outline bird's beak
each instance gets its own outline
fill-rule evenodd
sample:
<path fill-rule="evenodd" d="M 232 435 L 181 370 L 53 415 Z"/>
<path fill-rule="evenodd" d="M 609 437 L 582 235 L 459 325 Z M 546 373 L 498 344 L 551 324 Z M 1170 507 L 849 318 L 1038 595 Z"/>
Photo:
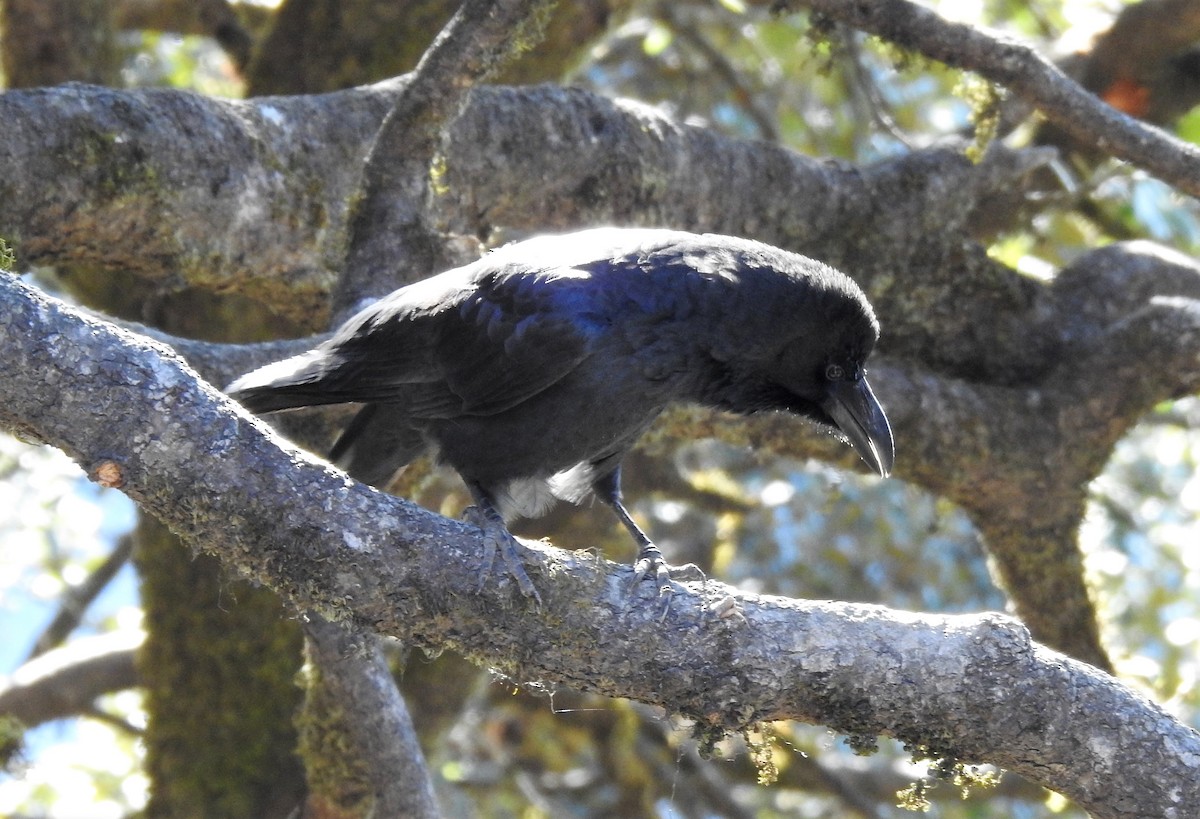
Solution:
<path fill-rule="evenodd" d="M 847 380 L 830 383 L 827 397 L 822 403 L 822 408 L 835 422 L 864 461 L 881 476 L 885 477 L 890 473 L 894 460 L 894 442 L 888 419 L 864 377 L 855 381 Z"/>

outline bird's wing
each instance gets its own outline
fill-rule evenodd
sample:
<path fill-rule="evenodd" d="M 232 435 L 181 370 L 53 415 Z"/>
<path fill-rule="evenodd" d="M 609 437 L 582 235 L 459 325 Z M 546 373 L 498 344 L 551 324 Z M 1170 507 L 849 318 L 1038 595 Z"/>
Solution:
<path fill-rule="evenodd" d="M 573 371 L 591 352 L 590 338 L 575 312 L 554 296 L 563 283 L 564 271 L 555 276 L 544 274 L 489 277 L 457 305 L 456 315 L 443 323 L 434 354 L 446 393 L 438 396 L 433 390 L 421 395 L 423 406 L 414 407 L 414 413 L 488 415 L 502 412 L 538 394 Z"/>
<path fill-rule="evenodd" d="M 646 276 L 644 252 L 690 240 L 690 234 L 648 230 L 598 229 L 569 235 L 541 237 L 505 247 L 474 263 L 400 289 L 350 319 L 332 339 L 306 354 L 250 373 L 231 385 L 232 393 L 257 412 L 314 404 L 351 402 L 404 404 L 413 417 L 440 418 L 498 413 L 523 402 L 565 377 L 590 355 L 601 335 L 611 331 L 610 315 L 641 316 L 647 321 L 623 321 L 621 330 L 630 346 L 648 351 L 654 336 L 637 338 L 657 317 L 678 309 L 678 287 L 663 287 L 660 279 L 674 276 Z M 665 368 L 660 356 L 648 356 L 659 370 Z M 617 285 L 611 277 L 624 272 Z"/>
<path fill-rule="evenodd" d="M 497 414 L 528 399 L 563 378 L 589 354 L 589 338 L 570 313 L 557 307 L 550 276 L 522 270 L 490 270 L 467 284 L 446 290 L 438 299 L 420 298 L 421 293 L 392 296 L 357 317 L 328 344 L 327 360 L 333 363 L 322 377 L 323 387 L 347 402 L 401 402 L 416 419 Z"/>

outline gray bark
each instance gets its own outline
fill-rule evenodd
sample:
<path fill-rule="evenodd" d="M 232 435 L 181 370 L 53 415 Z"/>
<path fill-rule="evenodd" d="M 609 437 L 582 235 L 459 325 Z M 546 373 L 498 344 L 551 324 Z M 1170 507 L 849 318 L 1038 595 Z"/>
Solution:
<path fill-rule="evenodd" d="M 326 703 L 338 719 L 337 731 L 353 740 L 353 756 L 370 788 L 371 804 L 365 815 L 408 817 L 415 819 L 437 819 L 440 815 L 430 776 L 407 705 L 398 690 L 376 634 L 358 627 L 349 628 L 347 623 L 335 623 L 310 614 L 305 625 L 308 658 L 312 665 L 307 694 L 309 701 Z M 345 754 L 347 749 L 334 747 L 331 752 Z M 350 783 L 336 783 L 344 788 Z"/>

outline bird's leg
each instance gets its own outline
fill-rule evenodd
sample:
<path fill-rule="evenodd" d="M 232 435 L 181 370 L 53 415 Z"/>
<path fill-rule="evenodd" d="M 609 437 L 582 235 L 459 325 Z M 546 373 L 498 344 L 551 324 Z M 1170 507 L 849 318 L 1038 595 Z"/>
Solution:
<path fill-rule="evenodd" d="M 523 595 L 534 599 L 540 607 L 542 601 L 537 590 L 524 569 L 520 545 L 509 531 L 502 517 L 496 509 L 492 499 L 483 487 L 473 482 L 466 482 L 476 504 L 466 509 L 463 515 L 466 521 L 480 528 L 484 535 L 485 558 L 480 573 L 479 591 L 483 588 L 493 568 L 497 551 L 500 555 L 510 576 L 514 579 Z"/>
<path fill-rule="evenodd" d="M 672 566 L 666 563 L 660 550 L 634 521 L 623 503 L 620 487 L 620 470 L 619 466 L 611 472 L 596 480 L 592 488 L 598 498 L 608 505 L 638 545 L 639 550 L 633 566 L 634 570 L 633 588 L 653 571 L 660 595 L 670 595 L 672 591 L 672 580 L 702 580 L 706 577 L 699 567 L 691 563 L 680 566 Z"/>

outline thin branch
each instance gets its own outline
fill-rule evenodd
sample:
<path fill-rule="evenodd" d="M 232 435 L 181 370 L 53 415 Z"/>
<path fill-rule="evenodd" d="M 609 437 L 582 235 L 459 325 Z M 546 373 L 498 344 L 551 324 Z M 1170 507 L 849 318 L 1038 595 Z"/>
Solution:
<path fill-rule="evenodd" d="M 849 3 L 838 0 L 795 0 L 787 5 L 801 6 L 953 67 L 973 71 L 1007 88 L 1030 103 L 1075 138 L 1144 169 L 1182 191 L 1200 197 L 1200 149 L 1110 107 L 1068 77 L 1057 66 L 1024 43 L 965 24 L 948 21 L 935 12 L 908 0 L 865 0 Z"/>
<path fill-rule="evenodd" d="M 79 623 L 87 608 L 127 562 L 132 552 L 133 544 L 132 538 L 127 535 L 118 539 L 115 547 L 105 560 L 80 583 L 68 588 L 61 597 L 57 613 L 36 641 L 28 657 L 27 661 L 60 646 Z"/>
<path fill-rule="evenodd" d="M 846 54 L 848 84 L 855 98 L 863 101 L 875 126 L 910 151 L 915 149 L 913 142 L 895 120 L 891 108 L 865 62 L 865 57 L 857 33 L 844 26 L 839 26 L 835 33 L 841 42 Z M 865 127 L 858 129 L 860 141 L 869 139 L 869 129 Z"/>
<path fill-rule="evenodd" d="M 754 124 L 760 139 L 769 142 L 779 142 L 779 135 L 774 114 L 764 108 L 759 99 L 761 95 L 747 84 L 737 66 L 707 37 L 698 24 L 684 15 L 671 3 L 661 3 L 655 11 L 689 47 L 696 51 L 705 62 L 708 69 L 727 87 L 731 97 L 744 111 Z"/>
<path fill-rule="evenodd" d="M 448 126 L 460 115 L 472 88 L 522 49 L 538 42 L 554 0 L 467 0 L 422 57 L 380 128 L 366 161 L 362 196 L 352 220 L 346 270 L 334 295 L 334 315 L 343 317 L 360 306 L 361 299 L 382 296 L 401 284 L 434 273 L 442 255 L 440 238 L 429 223 L 427 208 L 431 178 L 438 187 L 445 169 L 439 169 Z"/>
<path fill-rule="evenodd" d="M 48 652 L 24 664 L 9 678 L 0 682 L 0 713 L 12 715 L 28 728 L 53 720 L 92 714 L 95 700 L 101 695 L 131 688 L 139 684 L 134 658 L 144 636 L 140 633 L 114 632 L 98 636 L 75 639 L 66 645 Z"/>
<path fill-rule="evenodd" d="M 140 728 L 118 714 L 111 713 L 100 708 L 93 706 L 84 709 L 80 715 L 97 721 L 106 724 L 132 738 L 142 737 L 145 732 Z"/>

